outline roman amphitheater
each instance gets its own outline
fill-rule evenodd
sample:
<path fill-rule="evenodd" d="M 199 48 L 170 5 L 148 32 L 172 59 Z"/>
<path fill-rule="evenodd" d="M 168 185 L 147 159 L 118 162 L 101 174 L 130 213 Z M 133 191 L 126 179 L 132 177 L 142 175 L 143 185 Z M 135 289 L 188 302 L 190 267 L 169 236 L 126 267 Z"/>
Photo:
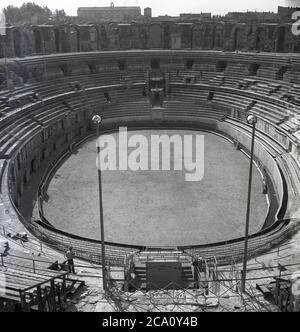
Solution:
<path fill-rule="evenodd" d="M 292 291 L 300 264 L 299 218 L 300 212 L 300 39 L 292 34 L 291 24 L 199 23 L 149 22 L 127 24 L 8 27 L 6 36 L 1 36 L 0 61 L 1 77 L 0 108 L 0 214 L 1 266 L 0 311 L 281 311 L 299 311 L 299 294 Z M 101 115 L 100 134 L 110 133 L 115 136 L 120 127 L 127 127 L 130 133 L 203 134 L 205 139 L 205 178 L 199 183 L 184 182 L 181 173 L 121 172 L 102 172 L 105 245 L 101 242 L 99 220 L 98 182 L 96 163 L 96 127 L 92 120 L 95 115 Z M 257 117 L 255 141 L 246 291 L 241 291 L 249 162 L 251 148 L 252 126 L 246 122 L 250 113 Z M 74 247 L 76 276 L 66 270 L 64 254 L 70 247 Z M 197 258 L 202 266 L 195 272 L 191 265 Z"/>

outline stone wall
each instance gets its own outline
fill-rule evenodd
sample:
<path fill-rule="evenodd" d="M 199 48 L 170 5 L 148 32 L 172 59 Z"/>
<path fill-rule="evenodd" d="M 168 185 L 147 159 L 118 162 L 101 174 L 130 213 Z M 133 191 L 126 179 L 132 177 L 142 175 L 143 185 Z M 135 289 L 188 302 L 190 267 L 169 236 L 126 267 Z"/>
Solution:
<path fill-rule="evenodd" d="M 300 52 L 300 40 L 292 34 L 292 24 L 284 24 L 236 23 L 211 22 L 186 23 L 166 22 L 158 22 L 123 24 L 112 23 L 99 25 L 95 24 L 58 26 L 30 26 L 8 27 L 6 37 L 1 37 L 0 50 L 0 57 L 24 57 L 37 54 L 47 54 L 73 52 L 84 52 L 110 50 L 149 49 L 196 49 L 234 51 L 253 51 L 276 52 Z"/>

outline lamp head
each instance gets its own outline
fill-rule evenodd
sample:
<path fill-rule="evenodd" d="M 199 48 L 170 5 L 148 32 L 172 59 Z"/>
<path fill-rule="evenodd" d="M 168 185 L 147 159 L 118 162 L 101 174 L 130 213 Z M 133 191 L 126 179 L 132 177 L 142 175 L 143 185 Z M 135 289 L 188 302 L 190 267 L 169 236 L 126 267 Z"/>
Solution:
<path fill-rule="evenodd" d="M 102 119 L 100 115 L 96 115 L 92 118 L 92 122 L 97 125 L 99 125 L 102 121 Z"/>
<path fill-rule="evenodd" d="M 247 123 L 251 125 L 255 125 L 257 122 L 257 117 L 253 114 L 249 114 L 247 118 Z"/>

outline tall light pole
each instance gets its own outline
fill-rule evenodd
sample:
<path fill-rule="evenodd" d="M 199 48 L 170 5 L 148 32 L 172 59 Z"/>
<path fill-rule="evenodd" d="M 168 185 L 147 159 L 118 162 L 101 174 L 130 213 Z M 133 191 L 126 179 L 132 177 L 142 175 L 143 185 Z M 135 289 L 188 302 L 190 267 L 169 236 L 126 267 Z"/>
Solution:
<path fill-rule="evenodd" d="M 246 217 L 245 238 L 244 255 L 243 266 L 242 277 L 241 288 L 242 292 L 245 292 L 246 286 L 247 263 L 248 255 L 248 249 L 249 227 L 250 218 L 251 198 L 252 183 L 253 169 L 254 152 L 255 142 L 255 134 L 256 130 L 257 118 L 255 115 L 251 114 L 247 117 L 247 121 L 252 127 L 252 135 L 251 148 L 250 165 L 249 176 L 248 191 L 247 210 Z"/>
<path fill-rule="evenodd" d="M 92 119 L 93 123 L 96 125 L 97 143 L 97 158 L 98 162 L 97 167 L 98 171 L 98 175 L 99 197 L 99 204 L 100 218 L 101 240 L 101 253 L 102 261 L 103 289 L 106 294 L 107 289 L 106 270 L 105 249 L 104 228 L 103 208 L 102 189 L 102 177 L 101 173 L 100 154 L 100 146 L 99 142 L 100 134 L 100 125 L 102 121 L 102 120 L 101 116 L 97 115 L 95 115 Z"/>

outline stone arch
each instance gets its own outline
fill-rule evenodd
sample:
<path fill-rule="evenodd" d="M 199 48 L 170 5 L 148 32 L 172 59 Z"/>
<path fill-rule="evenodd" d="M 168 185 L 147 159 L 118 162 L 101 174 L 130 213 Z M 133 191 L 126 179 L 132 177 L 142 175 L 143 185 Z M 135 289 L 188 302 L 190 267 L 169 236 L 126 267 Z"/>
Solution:
<path fill-rule="evenodd" d="M 171 28 L 170 24 L 165 24 L 163 28 L 164 44 L 164 49 L 170 49 L 171 47 Z"/>
<path fill-rule="evenodd" d="M 97 50 L 100 50 L 101 49 L 100 40 L 100 33 L 99 26 L 95 24 L 94 27 L 96 31 L 97 41 Z"/>
<path fill-rule="evenodd" d="M 100 50 L 103 50 L 108 48 L 108 39 L 107 32 L 105 26 L 102 25 L 100 28 Z"/>
<path fill-rule="evenodd" d="M 149 48 L 152 49 L 156 49 L 163 48 L 163 33 L 162 29 L 161 24 L 159 24 L 153 23 L 155 24 L 151 24 L 149 28 Z"/>
<path fill-rule="evenodd" d="M 210 28 L 208 24 L 201 24 L 200 29 L 200 48 L 203 49 L 210 49 L 211 47 L 211 43 Z"/>
<path fill-rule="evenodd" d="M 224 38 L 223 37 L 224 30 L 224 26 L 220 24 L 215 27 L 214 45 L 214 48 L 217 49 L 223 49 L 223 42 Z"/>
<path fill-rule="evenodd" d="M 143 49 L 147 49 L 148 47 L 148 33 L 146 29 L 147 28 L 142 28 L 140 33 L 139 36 L 140 34 L 141 44 L 141 48 Z"/>
<path fill-rule="evenodd" d="M 279 26 L 276 33 L 276 52 L 285 52 L 285 46 L 286 28 L 283 26 Z"/>
<path fill-rule="evenodd" d="M 233 40 L 232 43 L 233 50 L 238 50 L 239 48 L 239 34 L 240 30 L 238 27 L 234 29 L 232 39 Z"/>
<path fill-rule="evenodd" d="M 41 32 L 39 29 L 40 28 L 36 28 L 35 27 L 34 32 L 35 48 L 36 54 L 41 54 L 43 51 L 43 44 Z"/>
<path fill-rule="evenodd" d="M 17 57 L 21 57 L 22 55 L 22 35 L 19 29 L 15 29 L 13 30 L 13 34 L 14 52 L 14 56 Z"/>
<path fill-rule="evenodd" d="M 212 36 L 211 41 L 211 48 L 214 49 L 215 47 L 216 31 L 216 26 L 215 24 L 212 28 L 211 35 Z"/>
<path fill-rule="evenodd" d="M 257 51 L 262 51 L 264 49 L 265 33 L 265 32 L 264 28 L 260 27 L 257 29 L 256 30 L 254 36 L 254 49 Z"/>
<path fill-rule="evenodd" d="M 193 29 L 193 47 L 194 49 L 198 49 L 201 48 L 202 38 L 201 29 L 200 25 L 195 25 Z"/>
<path fill-rule="evenodd" d="M 23 47 L 23 56 L 31 55 L 35 53 L 35 48 L 34 33 L 32 28 L 30 27 L 25 27 L 22 32 L 23 44 L 22 49 Z"/>
<path fill-rule="evenodd" d="M 95 25 L 91 25 L 89 29 L 89 33 L 90 45 L 91 51 L 94 51 L 99 50 L 99 42 L 98 31 Z"/>
<path fill-rule="evenodd" d="M 5 53 L 4 49 L 5 41 L 5 36 L 1 35 L 0 35 L 0 58 L 3 58 Z"/>
<path fill-rule="evenodd" d="M 60 53 L 61 49 L 60 44 L 60 32 L 58 28 L 55 28 L 54 31 L 54 39 L 55 51 L 56 53 Z"/>
<path fill-rule="evenodd" d="M 80 52 L 80 37 L 78 29 L 75 25 L 72 25 L 70 28 L 70 38 L 69 36 L 70 44 L 70 51 L 73 52 Z"/>
<path fill-rule="evenodd" d="M 117 24 L 113 22 L 110 22 L 108 26 L 108 34 L 107 32 L 108 40 L 108 48 L 111 50 L 116 50 L 120 49 L 120 42 L 119 29 Z"/>

